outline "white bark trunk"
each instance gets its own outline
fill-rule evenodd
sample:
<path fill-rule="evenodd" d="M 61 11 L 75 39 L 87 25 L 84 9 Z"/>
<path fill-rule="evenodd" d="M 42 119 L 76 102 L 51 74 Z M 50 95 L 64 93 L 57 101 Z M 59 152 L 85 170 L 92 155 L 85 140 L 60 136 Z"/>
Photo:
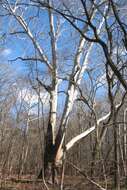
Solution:
<path fill-rule="evenodd" d="M 56 122 L 57 112 L 57 108 L 58 92 L 57 94 L 58 89 L 57 72 L 57 46 L 55 34 L 54 22 L 54 18 L 52 13 L 50 9 L 48 10 L 49 16 L 50 32 L 51 45 L 52 51 L 52 89 L 50 95 L 50 121 L 52 128 L 53 144 L 55 144 L 55 134 Z M 48 1 L 49 3 L 50 5 L 50 1 Z"/>
<path fill-rule="evenodd" d="M 7 9 L 10 14 L 13 15 L 18 22 L 24 30 L 28 36 L 31 40 L 40 57 L 45 64 L 46 64 L 49 69 L 49 70 L 53 70 L 52 69 L 51 65 L 47 57 L 44 52 L 44 51 L 38 42 L 34 37 L 31 31 L 26 22 L 23 18 L 23 17 L 17 14 L 16 13 L 16 8 L 12 8 L 11 4 L 7 1 L 8 5 L 8 8 L 7 5 L 5 9 Z"/>
<path fill-rule="evenodd" d="M 78 142 L 84 138 L 91 133 L 96 129 L 96 125 L 93 126 L 80 134 L 73 138 L 66 144 L 65 149 L 67 151 L 68 151 Z M 60 161 L 63 155 L 63 151 L 65 150 L 62 149 L 62 145 L 59 147 L 59 148 L 58 152 L 56 156 L 56 163 Z M 106 121 L 110 117 L 111 113 L 110 111 L 108 114 L 104 116 L 97 120 L 97 125 L 99 126 L 101 123 Z M 61 145 L 62 143 L 63 143 L 62 141 Z M 63 139 L 62 140 L 63 142 Z"/>
<path fill-rule="evenodd" d="M 55 89 L 51 92 L 50 98 L 51 96 L 50 101 L 50 121 L 52 128 L 52 134 L 53 140 L 53 144 L 55 144 L 55 135 L 56 121 L 57 106 L 57 85 L 55 85 Z"/>
<path fill-rule="evenodd" d="M 91 54 L 91 51 L 94 45 L 94 43 L 91 43 L 87 52 L 83 63 L 81 67 L 80 64 L 81 66 L 81 57 L 82 59 L 84 45 L 86 41 L 82 36 L 81 38 L 77 52 L 75 59 L 74 68 L 73 66 L 72 75 L 71 74 L 69 84 L 67 96 L 66 100 L 63 114 L 61 122 L 61 127 L 66 127 L 67 122 L 70 111 L 71 112 L 73 105 L 74 102 L 77 97 L 78 93 L 78 88 L 77 90 L 76 86 L 79 86 L 83 77 L 83 75 L 87 67 L 88 67 L 90 54 Z M 100 33 L 105 19 L 103 18 L 98 28 L 97 33 Z M 106 5 L 105 10 L 105 14 L 106 12 L 108 7 Z"/>
<path fill-rule="evenodd" d="M 78 142 L 94 131 L 96 129 L 96 125 L 93 126 L 80 134 L 73 138 L 66 144 L 65 149 L 67 151 L 68 151 Z M 97 120 L 97 124 L 99 128 L 100 126 L 100 125 L 102 122 L 106 122 L 110 117 L 111 116 L 111 112 L 109 112 L 109 113 Z M 62 157 L 63 156 L 63 152 L 64 150 L 62 148 L 62 144 L 60 149 L 59 147 L 59 154 L 57 154 L 56 161 L 56 162 L 60 162 L 59 161 Z M 117 105 L 116 104 L 116 109 L 120 107 L 121 103 Z"/>
<path fill-rule="evenodd" d="M 60 126 L 59 131 L 63 130 L 62 139 L 60 146 L 56 155 L 56 162 L 62 154 L 60 148 L 61 146 L 61 149 L 64 141 L 65 135 L 65 133 L 66 129 L 69 116 L 69 115 L 72 110 L 73 105 L 75 100 L 76 99 L 78 94 L 78 90 L 77 86 L 79 86 L 83 77 L 83 75 L 89 63 L 89 59 L 91 52 L 92 49 L 94 45 L 94 43 L 90 43 L 90 45 L 85 57 L 84 61 L 83 62 L 81 66 L 81 61 L 83 54 L 83 49 L 86 42 L 86 40 L 82 37 L 81 37 L 77 52 L 77 53 L 75 57 L 74 65 L 71 76 L 70 77 L 69 83 L 65 105 L 62 117 Z M 100 33 L 104 22 L 104 17 L 101 22 L 97 31 L 99 33 Z M 105 14 L 107 10 L 107 5 L 105 8 Z M 94 130 L 94 126 L 93 128 L 90 130 Z M 84 133 L 85 136 L 87 133 L 86 131 L 86 134 Z M 78 138 L 77 136 L 76 140 L 77 142 L 77 138 Z"/>
<path fill-rule="evenodd" d="M 70 141 L 66 144 L 66 150 L 69 150 L 73 145 L 74 147 L 75 142 L 76 143 L 85 137 L 89 134 L 93 132 L 96 128 L 96 125 L 93 126 L 82 133 L 75 137 Z M 97 120 L 97 125 L 99 126 L 101 123 L 106 121 L 107 119 L 108 121 L 109 116 L 110 118 L 111 112 L 108 113 L 108 114 L 104 116 Z"/>

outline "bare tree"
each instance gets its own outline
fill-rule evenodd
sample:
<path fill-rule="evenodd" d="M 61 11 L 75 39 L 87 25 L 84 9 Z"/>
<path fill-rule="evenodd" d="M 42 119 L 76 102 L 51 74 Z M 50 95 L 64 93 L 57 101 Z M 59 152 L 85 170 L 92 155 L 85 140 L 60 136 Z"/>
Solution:
<path fill-rule="evenodd" d="M 121 49 L 126 51 L 126 24 L 122 23 L 117 8 L 117 4 L 112 1 L 76 1 L 72 6 L 70 1 L 68 5 L 63 1 L 57 5 L 55 1 L 45 1 L 37 0 L 24 3 L 22 0 L 14 2 L 7 0 L 1 2 L 1 7 L 5 12 L 5 16 L 9 16 L 9 18 L 16 27 L 10 31 L 11 36 L 16 36 L 17 43 L 20 38 L 24 37 L 30 45 L 32 53 L 30 52 L 25 52 L 25 56 L 19 56 L 12 60 L 15 61 L 26 61 L 36 72 L 31 72 L 30 74 L 32 85 L 36 91 L 39 97 L 41 92 L 38 89 L 38 87 L 44 90 L 48 93 L 50 98 L 48 107 L 49 115 L 44 147 L 44 169 L 45 177 L 49 174 L 51 174 L 53 184 L 55 181 L 56 168 L 64 161 L 66 153 L 78 142 L 94 131 L 96 131 L 96 137 L 97 145 L 101 145 L 105 136 L 109 122 L 113 116 L 114 134 L 114 143 L 116 167 L 117 174 L 119 171 L 117 160 L 119 159 L 118 150 L 118 135 L 115 130 L 117 113 L 120 108 L 123 104 L 127 88 L 126 75 L 126 63 L 125 58 L 122 54 Z M 89 103 L 83 95 L 80 87 L 82 81 L 85 77 L 85 73 L 90 69 L 90 59 L 93 59 L 93 62 L 99 61 L 97 50 L 98 47 L 104 61 L 102 62 L 104 74 L 107 78 L 107 91 L 110 104 L 110 111 L 98 118 L 93 104 L 89 105 Z M 69 119 L 75 103 L 77 99 L 81 99 L 89 108 L 94 116 L 94 124 L 80 134 L 74 137 L 66 143 L 65 142 Z M 66 40 L 70 42 L 73 38 L 67 36 L 74 35 L 75 41 L 71 45 L 71 42 L 66 46 L 67 50 L 67 56 L 61 53 L 60 47 L 64 43 L 66 33 Z M 63 93 L 64 105 L 61 110 L 59 118 L 61 118 L 59 122 L 56 121 L 60 110 L 58 109 L 60 94 Z M 123 97 L 119 103 L 116 103 L 114 93 L 116 96 L 117 91 L 122 92 Z M 49 29 L 43 29 L 41 21 L 45 13 L 48 24 L 42 23 Z M 76 3 L 78 3 L 78 9 L 81 12 L 75 11 L 76 7 Z M 70 23 L 69 27 L 63 24 L 66 21 Z M 59 56 L 60 52 L 64 58 L 66 59 L 63 59 Z M 115 178 L 118 182 L 119 174 Z M 96 83 L 92 77 L 91 82 Z M 119 32 L 123 36 L 119 38 Z M 96 57 L 92 54 L 94 50 Z M 99 133 L 102 126 L 101 134 Z M 76 32 L 72 30 L 76 28 Z M 127 141 L 125 137 L 123 141 Z M 39 99 L 42 101 L 43 97 Z M 29 120 L 29 113 L 27 116 Z M 63 29 L 66 32 L 62 32 Z"/>

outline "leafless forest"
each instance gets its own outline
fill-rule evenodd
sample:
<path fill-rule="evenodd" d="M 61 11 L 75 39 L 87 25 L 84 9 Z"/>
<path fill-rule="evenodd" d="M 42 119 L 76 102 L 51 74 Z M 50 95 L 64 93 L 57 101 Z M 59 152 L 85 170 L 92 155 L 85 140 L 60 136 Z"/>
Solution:
<path fill-rule="evenodd" d="M 127 0 L 0 0 L 0 106 L 0 189 L 5 190 L 101 190 L 123 190 L 127 189 Z"/>

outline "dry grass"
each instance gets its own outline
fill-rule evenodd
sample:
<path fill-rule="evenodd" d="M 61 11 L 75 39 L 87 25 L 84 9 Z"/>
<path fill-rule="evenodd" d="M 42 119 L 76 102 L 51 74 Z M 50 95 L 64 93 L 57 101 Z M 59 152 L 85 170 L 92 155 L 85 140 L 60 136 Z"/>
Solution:
<path fill-rule="evenodd" d="M 0 181 L 0 190 L 46 190 L 46 189 L 42 181 L 43 180 L 36 180 L 35 176 L 23 176 L 23 177 L 19 179 L 13 176 L 14 177 L 7 178 L 3 180 Z M 66 176 L 64 182 L 64 190 L 96 190 L 100 189 L 94 186 L 91 186 L 83 177 L 79 176 Z M 60 190 L 60 185 L 54 185 L 47 184 L 49 189 L 50 190 Z M 112 188 L 111 188 L 109 185 L 108 190 L 116 190 Z M 121 190 L 126 190 L 126 188 L 122 188 Z"/>

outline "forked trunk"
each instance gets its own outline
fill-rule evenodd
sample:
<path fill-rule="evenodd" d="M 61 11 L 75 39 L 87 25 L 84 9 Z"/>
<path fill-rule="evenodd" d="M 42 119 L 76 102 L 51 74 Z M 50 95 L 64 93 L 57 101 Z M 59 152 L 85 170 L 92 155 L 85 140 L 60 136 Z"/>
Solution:
<path fill-rule="evenodd" d="M 84 54 L 83 53 L 83 49 L 86 42 L 86 40 L 81 36 L 79 44 L 76 55 L 75 54 L 74 64 L 71 75 L 70 76 L 65 104 L 61 121 L 58 132 L 56 136 L 56 138 L 54 138 L 54 127 L 56 127 L 56 122 L 53 122 L 55 117 L 56 120 L 56 112 L 57 98 L 57 90 L 54 89 L 55 94 L 52 94 L 51 103 L 51 107 L 49 108 L 55 108 L 51 110 L 51 118 L 48 127 L 45 145 L 44 162 L 44 171 L 46 178 L 48 174 L 48 176 L 52 176 L 52 181 L 54 184 L 56 171 L 58 166 L 61 165 L 61 160 L 63 155 L 64 147 L 64 143 L 66 131 L 67 123 L 68 123 L 69 115 L 72 110 L 73 105 L 75 100 L 76 100 L 78 94 L 78 90 L 77 86 L 79 86 L 81 82 L 84 72 L 86 69 L 88 65 L 89 61 L 89 57 L 94 44 L 95 43 L 91 43 L 88 45 L 90 45 L 87 53 L 84 59 L 82 60 Z M 52 51 L 53 58 L 54 74 L 53 79 L 55 80 L 56 78 L 56 55 L 54 51 Z M 52 16 L 50 11 L 49 10 L 50 23 L 51 23 L 50 27 L 52 34 L 54 34 L 52 26 Z M 103 18 L 98 29 L 98 33 L 100 33 L 102 27 L 104 22 Z M 54 35 L 52 35 L 51 42 L 54 45 L 55 40 L 53 38 Z M 77 138 L 70 142 L 74 145 L 76 139 L 77 142 L 79 140 Z M 56 88 L 56 82 L 57 81 L 53 81 L 52 86 Z M 69 149 L 68 146 L 72 146 L 69 143 L 65 148 Z M 77 136 L 80 140 L 82 135 L 81 136 Z M 93 127 L 92 130 L 94 130 Z"/>
<path fill-rule="evenodd" d="M 61 146 L 61 150 L 58 151 L 58 147 L 59 147 L 57 143 L 53 144 L 52 141 L 53 143 L 51 135 L 53 133 L 49 133 L 48 135 L 47 133 L 45 145 L 44 160 L 44 176 L 46 181 L 53 184 L 58 182 L 57 176 L 59 168 L 63 165 L 60 164 L 62 164 L 61 160 L 61 156 L 60 155 L 58 159 L 56 159 L 56 155 L 58 155 L 58 152 L 61 153 L 62 148 Z M 48 128 L 51 128 L 51 123 L 49 123 L 48 126 Z M 42 177 L 42 172 L 41 170 L 39 178 L 40 177 Z"/>

